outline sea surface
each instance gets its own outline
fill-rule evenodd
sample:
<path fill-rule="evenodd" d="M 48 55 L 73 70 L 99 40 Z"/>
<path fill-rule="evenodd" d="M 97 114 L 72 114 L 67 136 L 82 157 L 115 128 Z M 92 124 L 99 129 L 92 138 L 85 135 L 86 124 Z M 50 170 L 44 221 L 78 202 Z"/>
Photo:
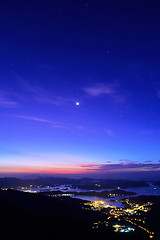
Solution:
<path fill-rule="evenodd" d="M 160 186 L 157 186 L 150 184 L 150 186 L 146 187 L 132 187 L 124 189 L 122 188 L 116 188 L 119 189 L 127 191 L 135 192 L 136 194 L 132 196 L 150 195 L 155 195 L 160 196 Z M 65 193 L 70 192 L 89 192 L 94 190 L 89 190 L 74 188 L 72 188 L 68 185 L 59 185 L 61 186 L 52 187 L 36 188 L 35 188 L 31 190 L 36 192 L 55 191 L 61 191 Z M 128 195 L 119 197 L 115 196 L 114 198 L 102 198 L 90 196 L 86 196 L 81 195 L 77 196 L 72 196 L 73 198 L 77 198 L 90 201 L 101 200 L 105 201 L 106 202 L 111 205 L 113 205 L 117 207 L 123 207 L 123 205 L 119 202 L 115 201 L 115 202 L 110 201 L 111 199 L 118 200 L 122 199 L 123 198 L 129 197 L 132 195 Z M 108 191 L 114 189 L 102 189 L 100 190 L 95 190 L 93 191 L 99 192 L 107 190 Z M 18 190 L 20 190 L 19 188 Z M 30 190 L 29 188 L 28 190 Z"/>

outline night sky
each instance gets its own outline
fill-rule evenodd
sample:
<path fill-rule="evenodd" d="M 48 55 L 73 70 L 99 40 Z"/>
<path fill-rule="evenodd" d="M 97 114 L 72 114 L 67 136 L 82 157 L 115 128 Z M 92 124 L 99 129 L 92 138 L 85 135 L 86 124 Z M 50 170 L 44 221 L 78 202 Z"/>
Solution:
<path fill-rule="evenodd" d="M 36 174 L 55 174 L 61 176 L 69 176 L 120 177 L 151 178 L 160 175 L 160 26 L 160 13 L 158 1 L 107 1 L 81 0 L 67 1 L 57 0 L 25 1 L 21 0 L 7 1 L 2 0 L 0 4 L 0 176 L 4 176 Z"/>

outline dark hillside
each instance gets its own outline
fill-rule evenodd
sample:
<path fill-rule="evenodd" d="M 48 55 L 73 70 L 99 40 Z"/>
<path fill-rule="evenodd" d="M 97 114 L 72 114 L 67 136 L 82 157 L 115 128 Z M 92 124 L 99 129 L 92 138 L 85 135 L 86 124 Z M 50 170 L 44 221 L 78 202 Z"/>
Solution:
<path fill-rule="evenodd" d="M 60 197 L 56 198 L 46 197 L 42 195 L 38 194 L 26 193 L 13 190 L 0 190 L 0 211 L 1 215 L 0 234 L 0 240 L 28 240 L 33 239 L 39 240 L 43 239 L 44 240 L 53 239 L 57 240 L 66 239 L 72 240 L 73 239 L 99 239 L 126 240 L 133 240 L 137 235 L 139 240 L 144 240 L 144 236 L 139 233 L 128 234 L 124 235 L 115 233 L 109 228 L 92 229 L 93 223 L 106 220 L 106 215 L 96 211 L 91 211 L 83 209 L 83 200 L 74 199 L 67 197 Z"/>

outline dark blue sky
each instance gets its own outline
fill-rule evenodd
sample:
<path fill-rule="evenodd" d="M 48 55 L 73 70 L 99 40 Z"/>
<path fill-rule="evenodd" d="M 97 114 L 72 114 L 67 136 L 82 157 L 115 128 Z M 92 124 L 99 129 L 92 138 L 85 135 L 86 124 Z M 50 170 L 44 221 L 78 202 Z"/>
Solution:
<path fill-rule="evenodd" d="M 0 43 L 0 132 L 0 157 L 1 175 L 20 173 L 45 173 L 70 174 L 75 173 L 102 176 L 106 176 L 127 173 L 143 173 L 145 177 L 147 172 L 152 175 L 160 171 L 160 152 L 159 148 L 160 136 L 160 52 L 160 16 L 158 1 L 109 1 L 50 1 L 2 1 L 0 9 L 0 30 L 1 34 Z"/>

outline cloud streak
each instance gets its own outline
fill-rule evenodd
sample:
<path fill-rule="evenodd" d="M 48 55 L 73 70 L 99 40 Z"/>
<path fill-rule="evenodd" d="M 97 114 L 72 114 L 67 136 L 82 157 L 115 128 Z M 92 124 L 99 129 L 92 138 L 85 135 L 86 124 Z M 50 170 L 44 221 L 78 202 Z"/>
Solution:
<path fill-rule="evenodd" d="M 37 103 L 44 104 L 54 105 L 58 107 L 67 105 L 69 103 L 75 102 L 75 99 L 69 97 L 65 97 L 60 94 L 57 94 L 56 91 L 51 92 L 49 91 L 44 90 L 42 87 L 35 85 L 31 84 L 27 81 L 23 79 L 20 78 L 19 80 L 25 92 L 30 93 L 33 100 L 34 99 Z"/>
<path fill-rule="evenodd" d="M 87 169 L 89 170 L 87 171 L 91 170 L 98 173 L 116 172 L 135 172 L 139 171 L 143 172 L 148 171 L 160 171 L 160 163 L 155 164 L 149 163 L 131 163 L 123 164 L 125 163 L 121 163 L 117 164 L 104 164 L 96 165 L 98 164 L 92 165 L 88 165 L 82 166 Z"/>
<path fill-rule="evenodd" d="M 92 133 L 90 134 L 96 133 L 91 129 L 85 127 L 85 126 L 73 124 L 66 124 L 61 122 L 50 120 L 46 120 L 48 119 L 40 118 L 35 116 L 19 115 L 18 115 L 14 114 L 16 115 L 11 115 L 9 116 L 13 117 L 26 120 L 38 122 L 42 122 L 42 123 L 51 125 L 51 127 L 59 129 L 63 129 L 72 131 L 76 131 L 76 132 L 78 131 L 85 134 L 86 133 Z"/>
<path fill-rule="evenodd" d="M 101 84 L 97 84 L 83 89 L 86 94 L 91 97 L 96 98 L 106 96 L 112 99 L 114 102 L 123 104 L 124 103 L 125 103 L 127 99 L 126 97 L 126 93 L 122 90 L 117 82 L 113 83 Z"/>
<path fill-rule="evenodd" d="M 69 129 L 69 127 L 59 122 L 54 121 L 41 118 L 36 117 L 34 116 L 18 115 L 12 115 L 12 116 L 17 118 L 29 120 L 39 122 L 50 124 L 51 124 L 53 128 L 58 128 Z"/>
<path fill-rule="evenodd" d="M 45 173 L 56 174 L 54 173 L 62 174 L 67 173 L 67 174 L 71 173 L 73 174 L 82 173 L 91 174 L 89 173 L 101 174 L 127 172 L 154 172 L 160 171 L 160 163 L 156 163 L 154 164 L 147 161 L 144 163 L 133 163 L 129 162 L 123 163 L 125 162 L 115 163 L 115 164 L 108 161 L 104 164 L 99 164 L 95 163 L 90 159 L 84 158 L 84 157 L 61 154 L 41 155 L 33 154 L 23 156 L 15 156 L 11 158 L 5 157 L 1 160 L 0 169 L 0 173 Z"/>
<path fill-rule="evenodd" d="M 0 106 L 2 107 L 9 108 L 13 108 L 18 106 L 20 104 L 16 103 L 18 102 L 12 101 L 6 98 L 1 98 L 0 96 Z"/>
<path fill-rule="evenodd" d="M 32 164 L 20 163 L 22 164 L 17 165 L 11 164 L 7 166 L 8 165 L 2 165 L 0 169 L 0 173 L 33 173 L 64 174 L 75 174 L 79 173 L 81 174 L 86 173 L 91 174 L 89 173 L 102 174 L 106 173 L 135 172 L 151 172 L 160 171 L 160 164 L 130 164 L 126 165 L 114 164 L 109 164 L 105 165 L 105 164 L 101 165 L 95 164 L 88 164 L 84 165 L 78 164 L 66 164 L 46 163 L 36 163 L 32 162 Z"/>
<path fill-rule="evenodd" d="M 89 95 L 93 97 L 98 97 L 104 95 L 111 95 L 115 94 L 116 88 L 115 90 L 115 85 L 110 84 L 106 85 L 102 84 L 97 84 L 97 85 L 86 88 L 84 88 L 84 91 Z"/>
<path fill-rule="evenodd" d="M 112 130 L 110 129 L 105 129 L 106 134 L 111 137 L 114 135 Z"/>
<path fill-rule="evenodd" d="M 17 101 L 13 100 L 13 97 L 11 93 L 6 91 L 0 90 L 0 107 L 9 108 L 13 108 L 18 106 L 19 105 Z"/>
<path fill-rule="evenodd" d="M 55 122 L 44 119 L 33 116 L 18 115 L 12 115 L 13 117 L 20 118 L 28 120 L 36 121 L 41 122 L 48 123 L 52 123 L 52 124 Z"/>

